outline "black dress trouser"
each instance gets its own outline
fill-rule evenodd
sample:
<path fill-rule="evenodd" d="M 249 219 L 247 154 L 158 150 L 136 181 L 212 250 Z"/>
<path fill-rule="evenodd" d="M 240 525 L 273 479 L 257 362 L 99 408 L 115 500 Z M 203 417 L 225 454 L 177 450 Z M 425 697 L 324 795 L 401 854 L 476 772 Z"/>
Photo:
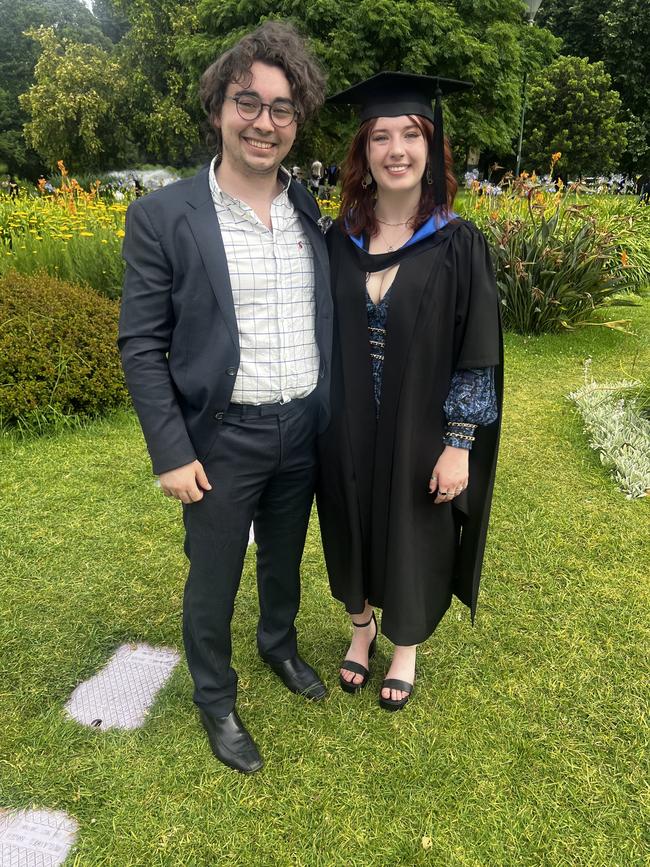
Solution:
<path fill-rule="evenodd" d="M 260 612 L 257 630 L 257 643 L 260 654 L 267 660 L 283 661 L 298 652 L 294 622 L 300 603 L 300 566 L 314 492 L 316 465 L 317 402 L 313 396 L 281 405 L 257 407 L 231 405 L 218 429 L 213 446 L 202 463 L 213 490 L 204 492 L 202 500 L 183 507 L 185 530 L 185 551 L 191 564 L 184 594 L 183 628 L 186 656 L 194 684 L 194 702 L 207 713 L 218 716 L 228 715 L 235 705 L 238 678 L 231 665 L 231 620 L 247 547 L 250 525 L 253 521 L 257 551 L 257 576 Z"/>

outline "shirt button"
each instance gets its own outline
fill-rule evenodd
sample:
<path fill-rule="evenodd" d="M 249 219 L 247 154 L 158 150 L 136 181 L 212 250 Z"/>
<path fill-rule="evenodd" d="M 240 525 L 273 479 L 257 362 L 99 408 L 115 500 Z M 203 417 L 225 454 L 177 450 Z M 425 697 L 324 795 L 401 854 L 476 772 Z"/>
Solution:
<path fill-rule="evenodd" d="M 224 412 L 217 412 L 214 416 L 215 420 L 221 421 L 222 420 L 224 416 Z"/>
<path fill-rule="evenodd" d="M 238 370 L 234 367 L 230 367 L 226 369 L 226 374 L 230 376 L 235 376 L 237 371 Z"/>

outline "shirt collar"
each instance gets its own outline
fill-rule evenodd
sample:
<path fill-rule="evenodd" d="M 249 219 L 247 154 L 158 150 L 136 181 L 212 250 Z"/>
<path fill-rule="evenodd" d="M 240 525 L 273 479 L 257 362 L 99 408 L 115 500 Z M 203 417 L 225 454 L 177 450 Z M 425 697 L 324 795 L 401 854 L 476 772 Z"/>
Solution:
<path fill-rule="evenodd" d="M 235 204 L 246 208 L 250 207 L 238 199 L 228 194 L 221 189 L 216 178 L 215 170 L 219 163 L 220 159 L 220 155 L 216 155 L 212 160 L 210 164 L 209 175 L 209 184 L 213 200 L 226 206 Z M 278 168 L 278 181 L 282 184 L 283 190 L 275 197 L 274 202 L 283 203 L 288 200 L 288 191 L 292 180 L 290 172 L 282 165 Z"/>

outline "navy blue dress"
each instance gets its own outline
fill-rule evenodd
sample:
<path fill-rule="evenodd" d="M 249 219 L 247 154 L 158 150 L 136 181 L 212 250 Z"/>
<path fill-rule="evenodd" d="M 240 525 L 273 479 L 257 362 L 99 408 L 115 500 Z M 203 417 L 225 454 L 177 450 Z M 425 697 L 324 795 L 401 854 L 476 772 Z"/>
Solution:
<path fill-rule="evenodd" d="M 447 424 L 443 439 L 444 444 L 467 449 L 471 449 L 479 425 L 493 423 L 498 415 L 494 378 L 494 367 L 473 369 L 460 369 L 454 373 L 444 408 Z M 380 409 L 387 322 L 390 297 L 399 275 L 399 270 L 395 279 L 381 300 L 376 305 L 366 291 L 366 304 L 375 403 L 378 418 Z"/>

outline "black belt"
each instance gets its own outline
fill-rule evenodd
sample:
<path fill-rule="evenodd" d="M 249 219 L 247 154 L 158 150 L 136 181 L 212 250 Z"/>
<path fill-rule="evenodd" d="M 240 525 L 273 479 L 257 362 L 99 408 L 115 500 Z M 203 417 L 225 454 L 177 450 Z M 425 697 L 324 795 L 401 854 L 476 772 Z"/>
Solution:
<path fill-rule="evenodd" d="M 230 403 L 226 411 L 227 415 L 235 415 L 241 418 L 251 418 L 269 416 L 282 416 L 290 414 L 301 409 L 314 393 L 313 391 L 311 394 L 299 399 L 295 399 L 282 403 L 254 405 Z"/>

